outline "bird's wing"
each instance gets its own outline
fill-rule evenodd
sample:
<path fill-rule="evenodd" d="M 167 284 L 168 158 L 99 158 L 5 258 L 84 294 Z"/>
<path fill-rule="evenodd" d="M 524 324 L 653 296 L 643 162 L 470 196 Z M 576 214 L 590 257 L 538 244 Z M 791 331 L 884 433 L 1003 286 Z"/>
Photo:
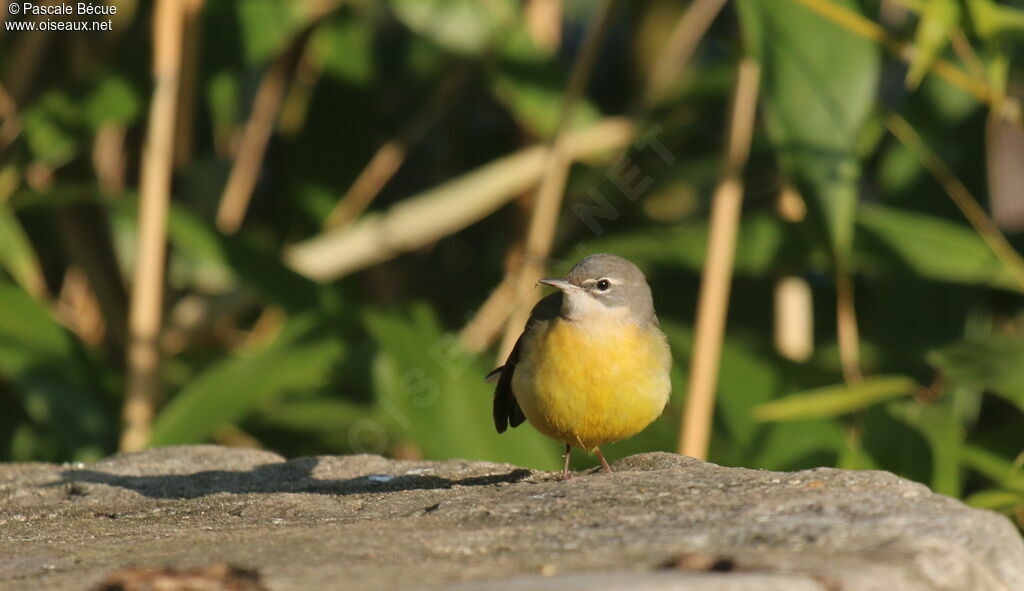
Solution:
<path fill-rule="evenodd" d="M 504 365 L 490 372 L 487 377 L 488 382 L 497 377 L 493 408 L 493 418 L 497 432 L 502 433 L 510 426 L 514 428 L 524 422 L 525 417 L 514 395 L 512 388 L 512 379 L 515 367 L 519 359 L 524 335 L 535 327 L 538 322 L 550 320 L 560 314 L 562 297 L 560 291 L 542 299 L 532 310 L 523 333 L 518 339 Z"/>

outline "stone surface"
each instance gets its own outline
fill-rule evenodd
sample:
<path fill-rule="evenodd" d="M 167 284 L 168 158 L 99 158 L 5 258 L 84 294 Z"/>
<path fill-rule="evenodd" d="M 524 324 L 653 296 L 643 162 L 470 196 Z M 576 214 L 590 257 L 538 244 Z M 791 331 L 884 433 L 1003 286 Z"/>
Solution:
<path fill-rule="evenodd" d="M 978 510 L 887 473 L 823 469 L 783 473 L 727 468 L 665 453 L 637 455 L 615 463 L 616 474 L 586 473 L 564 483 L 554 475 L 506 465 L 463 461 L 433 462 L 394 461 L 375 456 L 283 458 L 261 451 L 195 445 L 119 455 L 93 465 L 0 464 L 0 590 L 88 589 L 118 568 L 200 568 L 220 560 L 256 572 L 270 590 L 345 589 L 359 590 L 449 588 L 471 591 L 632 589 L 693 591 L 1024 590 L 1024 543 L 1008 519 Z"/>

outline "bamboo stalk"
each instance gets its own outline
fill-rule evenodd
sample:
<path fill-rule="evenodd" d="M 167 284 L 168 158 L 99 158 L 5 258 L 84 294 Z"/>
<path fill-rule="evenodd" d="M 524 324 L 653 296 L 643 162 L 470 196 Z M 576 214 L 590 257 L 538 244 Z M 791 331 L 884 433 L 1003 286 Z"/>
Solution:
<path fill-rule="evenodd" d="M 575 60 L 563 98 L 557 126 L 546 155 L 545 167 L 536 193 L 525 242 L 523 263 L 517 275 L 515 310 L 510 317 L 499 353 L 501 357 L 507 356 L 524 325 L 536 298 L 532 291 L 538 280 L 542 278 L 552 246 L 571 161 L 568 129 L 575 106 L 584 91 L 602 41 L 610 25 L 618 0 L 604 0 L 589 24 L 581 49 Z"/>
<path fill-rule="evenodd" d="M 148 441 L 156 402 L 161 392 L 159 338 L 162 320 L 167 214 L 170 200 L 174 131 L 182 53 L 183 5 L 177 0 L 158 0 L 153 18 L 154 56 L 153 67 L 154 87 L 142 160 L 138 230 L 139 251 L 133 281 L 129 320 L 128 369 L 128 383 L 123 412 L 124 426 L 119 446 L 126 451 L 141 449 Z"/>
<path fill-rule="evenodd" d="M 737 232 L 740 217 L 743 192 L 742 175 L 748 157 L 755 120 L 760 73 L 758 63 L 745 58 L 740 63 L 729 128 L 727 150 L 721 179 L 713 196 L 707 254 L 698 300 L 695 335 L 687 396 L 679 441 L 679 453 L 706 460 L 709 444 L 717 378 L 724 335 Z"/>
<path fill-rule="evenodd" d="M 414 116 L 399 131 L 395 137 L 381 146 L 358 176 L 347 193 L 342 198 L 324 221 L 325 228 L 344 226 L 354 220 L 368 207 L 403 164 L 410 148 L 418 142 L 449 107 L 465 87 L 469 77 L 467 67 L 459 67 L 448 74 Z"/>

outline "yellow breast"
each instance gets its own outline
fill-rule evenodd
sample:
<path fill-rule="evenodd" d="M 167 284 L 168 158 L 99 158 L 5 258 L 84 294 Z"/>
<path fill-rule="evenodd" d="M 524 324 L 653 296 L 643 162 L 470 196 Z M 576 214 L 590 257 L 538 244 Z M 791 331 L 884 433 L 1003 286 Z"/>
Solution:
<path fill-rule="evenodd" d="M 664 335 L 654 326 L 643 327 L 613 320 L 585 325 L 556 319 L 543 326 L 537 327 L 525 336 L 519 359 L 513 375 L 512 390 L 527 419 L 542 433 L 570 445 L 589 450 L 601 445 L 631 437 L 644 429 L 660 415 L 667 403 L 670 391 L 669 368 L 672 360 Z"/>

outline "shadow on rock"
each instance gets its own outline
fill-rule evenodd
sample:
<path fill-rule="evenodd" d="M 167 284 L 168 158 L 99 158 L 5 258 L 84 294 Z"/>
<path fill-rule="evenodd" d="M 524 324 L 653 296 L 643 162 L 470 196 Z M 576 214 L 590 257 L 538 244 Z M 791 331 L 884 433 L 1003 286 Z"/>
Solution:
<path fill-rule="evenodd" d="M 348 479 L 319 479 L 311 476 L 318 462 L 317 458 L 300 458 L 287 462 L 267 464 L 245 471 L 213 470 L 185 474 L 136 476 L 112 474 L 96 470 L 80 469 L 63 471 L 60 485 L 67 486 L 71 494 L 89 494 L 89 490 L 81 485 L 97 484 L 128 489 L 150 498 L 171 499 L 189 499 L 220 493 L 244 494 L 249 493 L 310 493 L 336 495 L 393 492 L 424 489 L 445 489 L 457 486 L 481 486 L 518 482 L 531 476 L 530 470 L 516 469 L 504 474 L 477 476 L 457 479 L 421 474 L 388 475 L 384 474 L 368 474 Z"/>

